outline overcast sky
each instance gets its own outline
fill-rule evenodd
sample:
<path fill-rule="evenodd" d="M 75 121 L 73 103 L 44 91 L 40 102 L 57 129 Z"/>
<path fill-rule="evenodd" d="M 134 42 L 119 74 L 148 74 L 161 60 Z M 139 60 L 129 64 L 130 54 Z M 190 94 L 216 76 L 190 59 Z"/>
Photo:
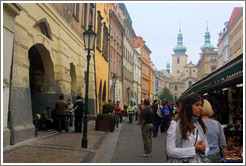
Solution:
<path fill-rule="evenodd" d="M 232 12 L 234 7 L 244 7 L 244 3 L 242 1 L 232 2 L 200 2 L 197 3 L 193 2 L 153 2 L 144 1 L 140 2 L 125 2 L 125 4 L 132 20 L 132 25 L 137 36 L 142 36 L 145 41 L 148 48 L 152 51 L 151 58 L 157 69 L 166 69 L 166 63 L 169 61 L 172 66 L 172 59 L 173 49 L 177 44 L 177 36 L 179 29 L 179 22 L 181 22 L 181 31 L 183 35 L 183 45 L 187 47 L 188 63 L 190 60 L 196 65 L 199 59 L 200 48 L 204 43 L 205 38 L 204 37 L 208 20 L 208 27 L 211 37 L 211 43 L 217 48 L 218 37 L 218 33 L 223 30 L 225 22 L 229 21 Z"/>

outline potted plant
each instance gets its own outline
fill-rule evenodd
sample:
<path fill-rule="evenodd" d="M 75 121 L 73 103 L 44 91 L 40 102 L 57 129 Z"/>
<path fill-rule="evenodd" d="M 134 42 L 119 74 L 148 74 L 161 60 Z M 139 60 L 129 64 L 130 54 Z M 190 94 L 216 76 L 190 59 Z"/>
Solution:
<path fill-rule="evenodd" d="M 112 132 L 114 131 L 115 123 L 115 114 L 113 113 L 99 113 L 97 116 L 95 130 L 98 131 L 108 131 Z"/>
<path fill-rule="evenodd" d="M 103 105 L 103 113 L 113 113 L 113 111 L 116 107 L 113 103 L 109 102 L 104 104 Z"/>

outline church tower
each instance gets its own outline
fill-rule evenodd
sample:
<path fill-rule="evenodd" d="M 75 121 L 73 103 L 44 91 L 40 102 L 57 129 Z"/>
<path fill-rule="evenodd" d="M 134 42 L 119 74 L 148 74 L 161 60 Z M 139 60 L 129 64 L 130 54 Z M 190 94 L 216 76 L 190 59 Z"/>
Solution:
<path fill-rule="evenodd" d="M 173 48 L 174 54 L 172 54 L 172 76 L 175 77 L 179 77 L 181 76 L 183 71 L 183 67 L 187 64 L 187 57 L 188 57 L 185 53 L 187 49 L 186 48 L 183 44 L 183 39 L 181 31 L 181 23 L 179 26 L 179 31 L 177 39 L 177 45 Z"/>
<path fill-rule="evenodd" d="M 205 36 L 205 43 L 200 47 L 203 53 L 204 53 L 206 48 L 207 48 L 211 51 L 213 51 L 214 47 L 210 42 L 210 36 L 211 36 L 209 31 L 208 30 L 208 24 L 207 22 L 207 26 L 206 30 L 204 38 Z"/>
<path fill-rule="evenodd" d="M 166 70 L 170 75 L 170 64 L 171 63 L 167 62 L 166 66 Z"/>

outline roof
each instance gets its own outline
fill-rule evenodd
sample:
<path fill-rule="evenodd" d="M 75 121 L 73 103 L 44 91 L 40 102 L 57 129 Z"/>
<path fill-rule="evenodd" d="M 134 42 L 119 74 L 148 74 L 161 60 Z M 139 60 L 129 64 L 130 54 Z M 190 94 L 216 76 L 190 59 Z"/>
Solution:
<path fill-rule="evenodd" d="M 241 11 L 242 11 L 243 7 L 234 7 L 234 8 L 229 21 L 229 27 L 233 24 L 236 19 Z"/>

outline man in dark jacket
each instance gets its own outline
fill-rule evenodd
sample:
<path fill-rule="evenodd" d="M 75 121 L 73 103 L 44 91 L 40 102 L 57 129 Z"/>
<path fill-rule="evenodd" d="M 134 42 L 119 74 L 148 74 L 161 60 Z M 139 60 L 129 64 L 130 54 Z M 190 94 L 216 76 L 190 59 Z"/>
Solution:
<path fill-rule="evenodd" d="M 68 127 L 66 121 L 66 111 L 68 107 L 68 106 L 65 100 L 64 101 L 64 96 L 62 95 L 61 94 L 58 101 L 57 99 L 56 106 L 56 112 L 58 127 L 59 132 L 61 133 L 64 125 L 66 132 L 68 132 Z"/>
<path fill-rule="evenodd" d="M 154 112 L 153 127 L 153 137 L 156 137 L 158 134 L 158 128 L 160 124 L 160 118 L 157 114 L 158 104 L 159 106 L 159 104 L 157 100 L 154 100 L 152 105 L 151 108 L 152 108 Z"/>
<path fill-rule="evenodd" d="M 75 131 L 73 132 L 80 132 L 81 134 L 82 130 L 82 122 L 84 110 L 84 104 L 81 98 L 81 96 L 77 96 L 77 99 L 74 105 L 74 109 L 75 121 Z"/>

